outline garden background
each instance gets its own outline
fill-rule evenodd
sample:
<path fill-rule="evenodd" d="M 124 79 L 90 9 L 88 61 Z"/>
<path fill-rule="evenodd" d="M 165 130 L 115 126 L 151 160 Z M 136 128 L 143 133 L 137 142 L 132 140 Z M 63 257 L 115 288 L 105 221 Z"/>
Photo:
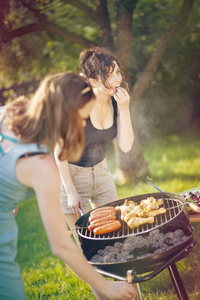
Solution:
<path fill-rule="evenodd" d="M 132 151 L 127 155 L 123 155 L 115 145 L 108 145 L 108 160 L 115 178 L 120 198 L 156 191 L 147 182 L 148 178 L 162 190 L 179 193 L 193 187 L 200 186 L 200 149 L 199 144 L 200 102 L 200 0 L 168 0 L 164 1 L 154 0 L 36 0 L 0 0 L 0 106 L 22 94 L 31 97 L 40 82 L 47 74 L 69 70 L 78 72 L 78 62 L 79 54 L 83 49 L 95 46 L 105 47 L 117 54 L 123 63 L 125 78 L 129 85 L 132 118 L 135 134 L 135 141 Z M 28 299 L 93 299 L 89 288 L 69 271 L 65 274 L 65 268 L 60 261 L 51 255 L 34 199 L 21 205 L 17 217 L 20 232 L 18 260 L 22 269 Z M 192 253 L 179 266 L 190 294 L 190 299 L 198 299 L 200 291 L 198 280 L 200 272 L 198 246 L 199 224 L 194 224 L 197 245 Z M 145 299 L 176 299 L 176 295 L 170 284 L 169 275 L 162 274 L 142 286 Z"/>

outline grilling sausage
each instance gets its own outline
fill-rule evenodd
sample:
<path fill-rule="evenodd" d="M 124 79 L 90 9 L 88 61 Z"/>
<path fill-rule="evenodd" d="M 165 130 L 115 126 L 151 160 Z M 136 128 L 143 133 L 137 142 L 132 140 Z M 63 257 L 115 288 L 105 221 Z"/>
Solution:
<path fill-rule="evenodd" d="M 108 224 L 106 224 L 102 226 L 98 227 L 93 230 L 94 234 L 99 235 L 106 234 L 113 231 L 118 230 L 121 226 L 121 222 L 119 221 L 114 221 Z"/>
<path fill-rule="evenodd" d="M 111 206 L 106 206 L 108 207 L 104 207 L 98 208 L 94 210 L 90 213 L 90 216 L 96 214 L 104 213 L 115 212 L 115 208 Z"/>
<path fill-rule="evenodd" d="M 100 212 L 102 213 L 90 215 L 89 220 L 88 218 L 89 222 L 97 221 L 99 219 L 103 218 L 107 216 L 115 216 L 116 214 L 116 212 L 110 211 L 107 212 L 107 211 L 104 212 Z"/>
<path fill-rule="evenodd" d="M 90 222 L 90 218 L 89 217 L 90 224 L 94 224 L 94 223 L 106 221 L 111 220 L 116 220 L 116 216 L 115 214 L 111 214 L 107 215 L 103 214 L 104 215 L 100 214 L 102 215 L 97 215 L 99 216 L 91 221 Z"/>
<path fill-rule="evenodd" d="M 93 231 L 95 228 L 100 227 L 104 225 L 106 225 L 113 222 L 115 220 L 105 220 L 107 221 L 98 222 L 94 222 L 94 223 L 89 225 L 88 228 L 89 231 Z"/>

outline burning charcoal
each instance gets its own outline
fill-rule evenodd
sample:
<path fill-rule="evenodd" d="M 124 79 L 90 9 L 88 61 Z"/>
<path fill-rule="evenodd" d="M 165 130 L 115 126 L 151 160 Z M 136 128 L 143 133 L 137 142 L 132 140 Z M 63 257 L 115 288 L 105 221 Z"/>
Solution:
<path fill-rule="evenodd" d="M 122 261 L 126 261 L 128 256 L 129 256 L 129 252 L 128 251 L 126 252 L 117 253 L 116 256 L 117 261 L 122 262 Z"/>
<path fill-rule="evenodd" d="M 137 257 L 146 256 L 148 253 L 148 247 L 146 246 L 142 246 L 144 247 L 134 249 L 131 253 L 132 254 L 136 256 Z"/>
<path fill-rule="evenodd" d="M 150 237 L 156 234 L 157 234 L 161 233 L 159 231 L 159 229 L 155 229 L 151 231 L 150 230 L 149 237 Z"/>
<path fill-rule="evenodd" d="M 112 261 L 110 260 L 115 260 L 116 262 L 116 258 L 114 257 L 116 257 L 114 252 L 107 252 L 105 256 L 103 258 L 105 263 L 110 262 Z"/>
<path fill-rule="evenodd" d="M 134 247 L 140 248 L 144 246 L 148 246 L 149 245 L 149 241 L 148 238 L 143 237 L 139 236 L 138 236 L 136 240 L 134 242 Z"/>
<path fill-rule="evenodd" d="M 169 248 L 170 247 L 166 244 L 164 242 L 161 246 L 161 248 L 163 252 L 168 250 Z"/>
<path fill-rule="evenodd" d="M 149 250 L 150 252 L 154 252 L 156 249 L 161 248 L 164 243 L 165 239 L 163 234 L 161 233 L 156 233 L 150 236 L 149 234 L 149 241 L 150 245 L 149 246 Z"/>
<path fill-rule="evenodd" d="M 148 236 L 140 236 L 132 235 L 126 238 L 123 243 L 121 242 L 115 242 L 114 246 L 107 246 L 103 249 L 98 249 L 97 254 L 92 257 L 91 262 L 98 263 L 109 263 L 124 262 L 139 258 L 143 258 L 161 253 L 167 251 L 171 249 L 175 246 L 187 240 L 189 237 L 185 235 L 184 231 L 182 229 L 178 229 L 174 232 L 167 232 L 166 234 L 160 233 L 159 229 L 155 229 L 150 232 Z"/>
<path fill-rule="evenodd" d="M 139 259 L 144 258 L 145 258 L 153 255 L 151 254 L 153 253 L 147 253 L 144 255 L 142 255 L 136 258 L 141 258 Z"/>
<path fill-rule="evenodd" d="M 111 258 L 109 262 L 110 263 L 115 263 L 113 262 L 117 263 L 117 262 L 116 258 Z"/>
<path fill-rule="evenodd" d="M 119 249 L 120 251 L 123 246 L 123 243 L 119 242 L 116 242 L 114 245 L 114 247 Z"/>
<path fill-rule="evenodd" d="M 159 254 L 163 252 L 163 249 L 161 248 L 159 248 L 155 250 L 154 253 L 155 254 Z"/>
<path fill-rule="evenodd" d="M 93 256 L 90 261 L 94 263 L 104 263 L 104 261 L 103 257 L 97 254 Z"/>
<path fill-rule="evenodd" d="M 104 249 L 104 250 L 110 252 L 108 251 L 112 251 L 114 247 L 110 246 L 106 246 Z"/>
<path fill-rule="evenodd" d="M 124 244 L 122 248 L 122 251 L 127 251 L 127 250 L 131 251 L 137 249 L 141 249 L 143 247 L 147 247 L 149 243 L 147 238 L 139 236 L 135 237 L 137 236 L 131 237 L 133 236 L 129 237 L 124 241 Z"/>
<path fill-rule="evenodd" d="M 138 257 L 142 256 L 143 255 L 148 253 L 148 250 L 149 242 L 147 238 L 139 237 L 136 238 L 138 239 L 135 239 L 134 243 L 131 244 L 132 248 L 131 254 L 133 254 Z"/>
<path fill-rule="evenodd" d="M 101 249 L 97 251 L 98 254 L 102 256 L 104 256 L 106 251 L 103 249 Z"/>
<path fill-rule="evenodd" d="M 183 230 L 179 229 L 178 229 L 174 232 L 174 236 L 179 239 L 181 240 L 181 238 L 185 235 Z"/>
<path fill-rule="evenodd" d="M 115 247 L 111 246 L 106 246 L 104 250 L 107 252 L 109 252 L 118 253 L 119 251 L 119 249 Z"/>
<path fill-rule="evenodd" d="M 156 252 L 157 247 L 156 246 L 152 244 L 153 245 L 150 245 L 148 250 L 150 254 L 151 252 L 153 254 L 155 250 Z"/>
<path fill-rule="evenodd" d="M 169 245 L 175 245 L 173 244 L 177 241 L 176 237 L 175 237 L 173 232 L 169 232 L 165 234 L 165 238 L 164 239 L 166 244 Z"/>
<path fill-rule="evenodd" d="M 133 244 L 129 243 L 124 243 L 123 247 L 121 248 L 121 252 L 125 251 L 129 251 L 129 252 L 133 250 Z"/>
<path fill-rule="evenodd" d="M 158 254 L 166 251 L 169 250 L 169 246 L 167 244 L 163 243 L 164 244 L 161 244 L 159 248 L 154 251 L 154 254 Z"/>
<path fill-rule="evenodd" d="M 143 247 L 149 247 L 149 242 L 148 238 L 144 238 L 146 237 L 138 239 L 137 240 L 134 244 L 136 246 L 138 246 L 138 248 Z"/>
<path fill-rule="evenodd" d="M 135 240 L 139 237 L 137 237 L 133 235 L 128 237 L 124 240 L 124 244 L 127 243 L 131 243 L 135 242 Z"/>
<path fill-rule="evenodd" d="M 126 261 L 135 259 L 135 256 L 133 254 L 129 254 L 126 258 Z"/>

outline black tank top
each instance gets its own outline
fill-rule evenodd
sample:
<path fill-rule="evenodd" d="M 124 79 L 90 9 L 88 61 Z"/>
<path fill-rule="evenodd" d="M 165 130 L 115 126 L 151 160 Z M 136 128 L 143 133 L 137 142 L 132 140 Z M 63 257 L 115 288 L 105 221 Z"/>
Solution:
<path fill-rule="evenodd" d="M 113 120 L 113 124 L 110 128 L 106 129 L 102 129 L 100 130 L 94 127 L 91 122 L 90 118 L 87 119 L 85 129 L 85 146 L 84 151 L 79 161 L 73 164 L 78 166 L 87 167 L 92 167 L 94 166 L 103 160 L 106 156 L 106 147 L 107 143 L 113 140 L 117 135 L 117 104 L 114 98 L 112 96 L 112 102 L 114 113 Z"/>

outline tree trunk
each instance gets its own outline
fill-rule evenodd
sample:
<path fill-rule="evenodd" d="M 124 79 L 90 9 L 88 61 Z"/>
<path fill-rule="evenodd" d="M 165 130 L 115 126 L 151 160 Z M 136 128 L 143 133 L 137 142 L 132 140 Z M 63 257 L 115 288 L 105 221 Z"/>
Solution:
<path fill-rule="evenodd" d="M 124 70 L 125 77 L 127 82 L 129 83 L 128 70 L 128 64 L 130 60 L 131 53 L 133 40 L 133 15 L 134 9 L 138 1 L 135 1 L 131 3 L 125 3 L 123 8 L 120 6 L 117 11 L 117 40 L 116 51 L 117 55 L 122 63 Z"/>
<path fill-rule="evenodd" d="M 99 4 L 97 7 L 98 17 L 97 21 L 99 26 L 99 33 L 101 40 L 102 47 L 110 49 L 112 52 L 114 49 L 114 45 L 113 36 L 110 23 L 109 14 L 107 5 L 107 1 L 103 0 L 100 0 Z"/>
<path fill-rule="evenodd" d="M 128 62 L 129 64 L 132 49 L 133 35 L 133 12 L 136 5 L 138 1 L 132 1 L 131 3 L 125 2 L 123 8 L 119 5 L 117 12 L 117 42 L 116 51 L 119 58 L 123 65 L 123 71 L 125 76 L 125 80 L 129 83 L 128 68 Z M 147 168 L 147 164 L 143 156 L 140 145 L 139 140 L 137 136 L 137 132 L 134 130 L 134 143 L 132 149 L 129 153 L 124 153 L 120 150 L 116 141 L 114 142 L 114 146 L 116 161 L 116 179 L 119 184 L 124 184 L 130 177 L 139 178 L 147 174 L 148 170 Z M 132 104 L 131 107 L 131 116 L 133 116 L 132 109 Z"/>
<path fill-rule="evenodd" d="M 6 30 L 4 25 L 5 17 L 6 14 L 9 10 L 9 3 L 5 1 L 0 0 L 0 51 L 1 51 L 3 44 L 3 40 L 5 33 L 6 35 Z"/>
<path fill-rule="evenodd" d="M 133 87 L 130 93 L 132 101 L 131 106 L 131 115 L 133 116 L 134 107 L 134 103 L 140 100 L 143 95 L 147 90 L 150 85 L 158 67 L 161 58 L 165 50 L 172 40 L 184 26 L 186 23 L 194 0 L 184 0 L 181 8 L 180 13 L 177 19 L 172 26 L 163 36 L 160 40 L 158 44 L 153 51 L 151 56 L 144 70 Z M 132 149 L 129 153 L 125 154 L 120 151 L 115 142 L 115 149 L 117 164 L 117 179 L 119 184 L 123 184 L 129 178 L 143 177 L 147 175 L 148 171 L 147 164 L 144 159 L 142 154 L 140 145 L 137 136 L 137 132 L 135 132 L 135 138 L 134 143 Z M 126 44 L 132 43 L 128 37 L 123 40 L 123 46 L 121 52 L 121 54 L 123 49 L 129 50 Z M 128 64 L 129 58 L 130 56 L 126 55 L 126 57 L 124 55 L 124 63 L 126 58 L 126 64 Z M 122 29 L 125 31 L 125 28 Z"/>

